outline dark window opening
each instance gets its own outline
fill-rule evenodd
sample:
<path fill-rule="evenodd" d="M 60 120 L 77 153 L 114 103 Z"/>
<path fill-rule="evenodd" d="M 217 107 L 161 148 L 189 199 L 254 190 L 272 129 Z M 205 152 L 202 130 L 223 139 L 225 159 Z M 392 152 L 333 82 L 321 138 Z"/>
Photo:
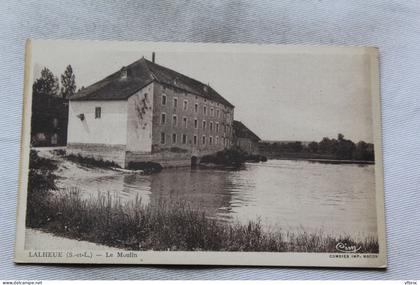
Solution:
<path fill-rule="evenodd" d="M 161 144 L 165 144 L 165 133 L 162 132 L 161 135 Z"/>
<path fill-rule="evenodd" d="M 97 119 L 101 118 L 101 107 L 95 107 L 95 119 Z"/>

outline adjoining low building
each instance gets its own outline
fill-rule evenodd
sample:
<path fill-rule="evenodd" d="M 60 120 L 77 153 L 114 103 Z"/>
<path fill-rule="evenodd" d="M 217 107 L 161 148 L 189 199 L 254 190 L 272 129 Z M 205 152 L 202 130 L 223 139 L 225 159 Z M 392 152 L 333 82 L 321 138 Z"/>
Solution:
<path fill-rule="evenodd" d="M 234 145 L 249 154 L 258 154 L 259 152 L 259 144 L 258 144 L 261 139 L 241 122 L 234 120 L 233 123 L 234 141 Z"/>
<path fill-rule="evenodd" d="M 127 167 L 130 162 L 150 161 L 157 162 L 165 166 L 190 165 L 202 156 L 220 151 L 233 145 L 233 132 L 232 127 L 234 112 L 234 106 L 208 85 L 165 67 L 143 58 L 129 65 L 101 80 L 81 90 L 71 98 L 69 103 L 68 150 L 70 152 L 116 162 L 123 167 Z"/>

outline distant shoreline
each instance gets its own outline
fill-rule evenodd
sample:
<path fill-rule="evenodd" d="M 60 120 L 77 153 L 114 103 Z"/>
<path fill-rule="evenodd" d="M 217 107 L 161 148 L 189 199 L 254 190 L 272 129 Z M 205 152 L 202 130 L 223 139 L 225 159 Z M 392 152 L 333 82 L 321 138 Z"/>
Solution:
<path fill-rule="evenodd" d="M 287 157 L 281 156 L 283 157 L 271 156 L 267 156 L 268 160 L 295 160 L 313 162 L 329 164 L 357 164 L 370 165 L 374 165 L 375 163 L 374 161 L 370 161 L 350 160 L 331 159 L 317 158 L 313 158 L 293 157 Z"/>

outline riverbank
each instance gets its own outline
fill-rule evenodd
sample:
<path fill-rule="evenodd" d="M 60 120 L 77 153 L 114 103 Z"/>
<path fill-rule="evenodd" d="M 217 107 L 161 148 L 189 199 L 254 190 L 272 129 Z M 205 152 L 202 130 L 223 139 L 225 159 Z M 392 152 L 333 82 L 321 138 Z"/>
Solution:
<path fill-rule="evenodd" d="M 53 234 L 34 229 L 29 228 L 25 230 L 25 248 L 32 250 L 41 250 L 45 251 L 52 250 L 75 250 L 73 249 L 82 250 L 90 250 L 97 251 L 112 250 L 116 249 L 111 247 L 96 244 L 96 243 L 73 239 L 66 238 L 53 235 Z"/>
<path fill-rule="evenodd" d="M 285 153 L 283 154 L 267 154 L 267 159 L 288 160 L 300 160 L 304 161 L 324 163 L 335 164 L 356 164 L 371 165 L 376 163 L 374 161 L 366 160 L 358 160 L 340 159 L 336 157 L 328 155 L 323 155 L 307 153 Z"/>
<path fill-rule="evenodd" d="M 331 159 L 313 158 L 298 158 L 278 157 L 271 157 L 268 159 L 286 160 L 290 160 L 305 161 L 317 163 L 334 164 L 350 164 L 369 165 L 374 165 L 375 163 L 374 161 L 370 161 L 350 160 Z"/>

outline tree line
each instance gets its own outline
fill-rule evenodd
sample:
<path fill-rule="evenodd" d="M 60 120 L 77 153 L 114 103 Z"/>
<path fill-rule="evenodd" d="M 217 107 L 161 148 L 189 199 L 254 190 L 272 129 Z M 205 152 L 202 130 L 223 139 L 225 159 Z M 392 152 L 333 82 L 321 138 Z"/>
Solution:
<path fill-rule="evenodd" d="M 64 71 L 60 76 L 60 80 L 54 75 L 52 71 L 45 67 L 41 71 L 40 77 L 35 80 L 32 87 L 32 106 L 31 129 L 31 145 L 36 146 L 65 145 L 67 140 L 68 106 L 68 99 L 76 93 L 76 79 L 71 65 L 68 65 Z"/>
<path fill-rule="evenodd" d="M 336 138 L 332 138 L 324 137 L 320 142 L 313 141 L 308 144 L 304 144 L 299 141 L 283 143 L 279 142 L 270 143 L 266 142 L 260 143 L 260 151 L 264 154 L 274 156 L 280 156 L 302 158 L 323 158 L 345 160 L 374 161 L 374 146 L 372 143 L 368 143 L 364 141 L 360 141 L 356 143 L 350 140 L 345 139 L 344 135 L 340 133 Z"/>

